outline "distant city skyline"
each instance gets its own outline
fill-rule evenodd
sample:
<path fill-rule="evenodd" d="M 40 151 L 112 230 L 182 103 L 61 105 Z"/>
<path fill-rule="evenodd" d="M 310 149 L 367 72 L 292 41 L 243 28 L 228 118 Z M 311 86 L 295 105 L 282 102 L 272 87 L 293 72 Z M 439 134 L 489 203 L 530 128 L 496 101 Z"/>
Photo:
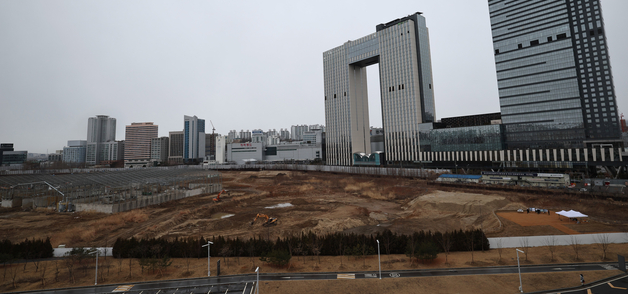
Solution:
<path fill-rule="evenodd" d="M 15 150 L 26 150 L 32 153 L 52 153 L 63 148 L 69 140 L 85 140 L 87 135 L 86 121 L 90 116 L 107 115 L 117 119 L 116 140 L 124 140 L 124 126 L 137 122 L 153 122 L 159 126 L 159 137 L 168 136 L 169 131 L 183 131 L 181 116 L 192 113 L 213 123 L 218 134 L 227 135 L 230 130 L 277 129 L 298 125 L 325 124 L 324 108 L 322 52 L 372 32 L 374 24 L 384 23 L 420 11 L 426 18 L 430 34 L 436 118 L 498 112 L 499 104 L 488 4 L 486 0 L 456 0 L 419 3 L 415 1 L 397 1 L 383 6 L 378 2 L 346 3 L 329 1 L 300 3 L 291 1 L 267 3 L 249 2 L 245 3 L 190 1 L 183 2 L 34 0 L 0 2 L 0 92 L 0 142 L 14 143 Z M 624 31 L 628 23 L 623 14 L 628 10 L 628 0 L 601 0 L 619 114 L 628 112 L 628 57 L 624 50 L 628 45 Z M 378 66 L 369 66 L 367 70 L 369 89 L 369 109 L 372 127 L 382 127 L 379 105 Z M 324 21 L 303 15 L 325 15 Z"/>

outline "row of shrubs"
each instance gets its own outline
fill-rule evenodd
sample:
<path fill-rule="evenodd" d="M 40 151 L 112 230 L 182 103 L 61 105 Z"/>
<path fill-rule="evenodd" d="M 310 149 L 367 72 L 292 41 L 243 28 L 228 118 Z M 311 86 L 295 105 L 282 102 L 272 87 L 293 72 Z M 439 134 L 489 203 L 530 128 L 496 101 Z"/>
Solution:
<path fill-rule="evenodd" d="M 4 263 L 13 259 L 32 259 L 49 258 L 53 257 L 53 249 L 49 238 L 36 240 L 33 238 L 32 240 L 26 239 L 25 241 L 18 243 L 14 243 L 6 239 L 0 242 L 0 262 Z"/>
<path fill-rule="evenodd" d="M 146 258 L 151 257 L 158 258 L 167 257 L 182 258 L 191 257 L 196 258 L 207 257 L 207 248 L 201 247 L 211 241 L 211 256 L 263 256 L 273 251 L 282 251 L 287 252 L 291 255 L 324 255 L 328 256 L 351 255 L 368 255 L 377 253 L 377 240 L 379 240 L 382 254 L 408 254 L 412 256 L 422 247 L 429 246 L 436 249 L 440 252 L 483 250 L 489 250 L 489 242 L 482 230 L 461 230 L 442 233 L 438 232 L 422 231 L 411 234 L 400 234 L 394 233 L 389 230 L 373 235 L 335 233 L 319 235 L 310 232 L 269 240 L 262 237 L 254 237 L 247 239 L 218 237 L 213 237 L 208 240 L 204 238 L 197 239 L 193 238 L 176 239 L 170 240 L 164 238 L 138 239 L 134 238 L 126 239 L 117 239 L 113 247 L 113 256 L 119 258 Z"/>

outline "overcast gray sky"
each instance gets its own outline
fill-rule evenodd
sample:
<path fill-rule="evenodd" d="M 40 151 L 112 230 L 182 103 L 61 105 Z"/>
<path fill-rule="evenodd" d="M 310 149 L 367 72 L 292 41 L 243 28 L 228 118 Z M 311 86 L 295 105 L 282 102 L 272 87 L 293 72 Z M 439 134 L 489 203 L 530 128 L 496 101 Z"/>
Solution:
<path fill-rule="evenodd" d="M 211 119 L 218 133 L 227 134 L 230 129 L 278 129 L 298 124 L 325 124 L 322 52 L 374 32 L 376 25 L 420 11 L 426 17 L 430 37 L 437 118 L 499 111 L 499 105 L 487 0 L 377 1 L 118 1 L 1 0 L 0 7 L 0 142 L 13 142 L 17 150 L 41 153 L 62 149 L 68 140 L 86 139 L 88 117 L 102 114 L 117 118 L 117 140 L 123 140 L 125 127 L 133 122 L 153 122 L 159 126 L 159 136 L 167 136 L 168 132 L 183 130 L 183 115 L 196 115 L 207 120 L 206 130 L 211 133 Z M 628 55 L 628 17 L 628 0 L 601 0 L 614 79 L 620 112 L 628 112 Z M 378 106 L 377 66 L 368 68 L 372 126 L 382 126 Z"/>

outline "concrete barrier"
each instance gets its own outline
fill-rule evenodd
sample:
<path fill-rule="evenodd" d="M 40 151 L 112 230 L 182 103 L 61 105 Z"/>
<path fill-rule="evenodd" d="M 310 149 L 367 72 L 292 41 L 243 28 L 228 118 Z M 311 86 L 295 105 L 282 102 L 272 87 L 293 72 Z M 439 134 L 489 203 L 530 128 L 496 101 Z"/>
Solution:
<path fill-rule="evenodd" d="M 517 237 L 489 238 L 490 248 L 495 249 L 500 248 L 521 248 L 525 241 L 528 247 L 534 247 L 547 246 L 547 243 L 553 238 L 554 246 L 566 246 L 576 242 L 580 245 L 603 243 L 601 241 L 608 243 L 628 243 L 628 233 L 604 233 L 600 234 L 589 234 L 567 235 L 541 236 Z"/>
<path fill-rule="evenodd" d="M 109 214 L 113 213 L 113 209 L 112 205 L 108 204 L 92 203 L 75 203 L 76 212 L 77 211 L 89 211 L 105 213 L 109 213 Z"/>
<path fill-rule="evenodd" d="M 140 196 L 136 199 L 127 201 L 120 203 L 104 204 L 100 202 L 82 203 L 79 202 L 75 203 L 76 207 L 76 211 L 93 211 L 105 213 L 117 213 L 144 207 L 163 203 L 188 197 L 196 196 L 205 193 L 216 193 L 223 189 L 221 185 L 205 185 L 205 186 L 190 190 L 170 190 L 158 195 Z"/>
<path fill-rule="evenodd" d="M 2 199 L 1 207 L 5 207 L 10 208 L 20 207 L 22 204 L 22 198 L 16 198 L 12 199 Z"/>

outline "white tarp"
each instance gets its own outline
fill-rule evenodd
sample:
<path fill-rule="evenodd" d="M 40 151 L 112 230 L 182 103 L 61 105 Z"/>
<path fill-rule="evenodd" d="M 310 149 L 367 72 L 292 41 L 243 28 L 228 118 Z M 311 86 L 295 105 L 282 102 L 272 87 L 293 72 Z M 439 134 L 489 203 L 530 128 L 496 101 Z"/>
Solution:
<path fill-rule="evenodd" d="M 568 211 L 563 211 L 565 210 L 555 213 L 569 218 L 579 218 L 588 217 L 588 215 L 583 214 L 577 211 L 572 210 Z"/>

